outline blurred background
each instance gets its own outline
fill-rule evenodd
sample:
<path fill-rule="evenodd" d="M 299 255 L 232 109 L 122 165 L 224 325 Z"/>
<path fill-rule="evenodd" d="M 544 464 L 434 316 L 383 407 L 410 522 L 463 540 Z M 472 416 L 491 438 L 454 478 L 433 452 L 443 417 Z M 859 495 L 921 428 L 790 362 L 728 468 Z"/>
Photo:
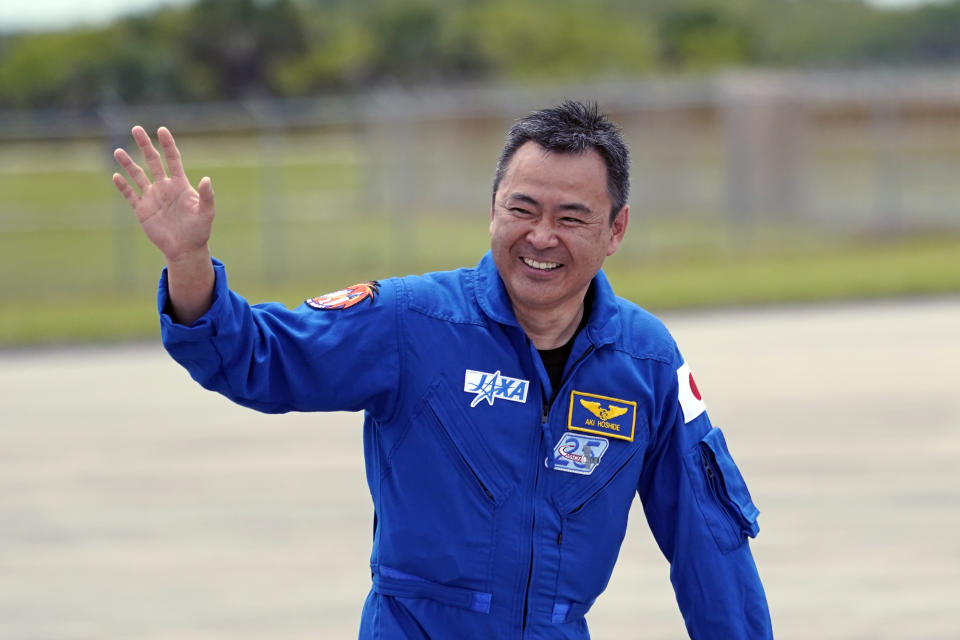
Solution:
<path fill-rule="evenodd" d="M 251 300 L 279 300 L 289 305 L 360 280 L 475 264 L 487 247 L 491 180 L 505 131 L 517 117 L 565 98 L 594 100 L 622 126 L 633 153 L 631 229 L 605 268 L 618 292 L 664 317 L 697 374 L 714 423 L 722 426 L 762 513 L 760 537 L 752 543 L 780 639 L 953 640 L 960 636 L 960 488 L 955 472 L 960 446 L 956 364 L 960 349 L 960 3 L 839 0 L 217 0 L 36 0 L 0 6 L 0 639 L 353 638 L 366 589 L 371 509 L 363 474 L 359 416 L 347 414 L 263 416 L 198 388 L 159 348 L 153 298 L 162 260 L 111 183 L 114 147 L 131 145 L 132 124 L 173 129 L 192 182 L 211 176 L 219 206 L 211 248 L 228 266 L 232 287 Z M 685 637 L 663 561 L 636 508 L 611 586 L 587 617 L 597 640 Z"/>
<path fill-rule="evenodd" d="M 168 125 L 177 136 L 192 182 L 210 174 L 219 200 L 213 251 L 231 266 L 232 284 L 253 299 L 277 299 L 291 304 L 356 280 L 474 264 L 484 249 L 493 167 L 505 131 L 516 117 L 566 97 L 596 101 L 622 125 L 633 152 L 632 225 L 626 244 L 607 266 L 621 293 L 653 309 L 960 291 L 960 71 L 960 2 L 869 3 L 852 0 L 621 1 L 367 0 L 223 0 L 60 3 L 50 0 L 0 9 L 0 345 L 151 336 L 156 320 L 142 302 L 153 288 L 161 262 L 110 183 L 113 147 L 130 146 L 129 127 Z"/>

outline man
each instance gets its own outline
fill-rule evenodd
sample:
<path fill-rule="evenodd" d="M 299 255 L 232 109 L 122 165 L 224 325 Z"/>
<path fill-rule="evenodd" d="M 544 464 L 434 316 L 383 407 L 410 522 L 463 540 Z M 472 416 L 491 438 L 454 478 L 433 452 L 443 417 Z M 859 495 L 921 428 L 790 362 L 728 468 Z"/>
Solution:
<path fill-rule="evenodd" d="M 765 597 L 746 538 L 757 534 L 756 510 L 719 430 L 712 428 L 690 371 L 663 325 L 638 307 L 615 296 L 600 267 L 617 250 L 628 225 L 628 151 L 617 128 L 591 106 L 570 102 L 526 116 L 511 128 L 495 174 L 490 222 L 491 250 L 475 268 L 364 283 L 310 300 L 293 311 L 275 303 L 251 306 L 227 287 L 225 266 L 211 259 L 207 246 L 214 214 L 214 196 L 209 177 L 191 188 L 170 131 L 158 130 L 170 175 L 142 127 L 132 129 L 153 180 L 119 148 L 114 154 L 140 192 L 115 173 L 114 183 L 134 209 L 145 233 L 167 258 L 158 294 L 164 346 L 201 384 L 247 406 L 266 412 L 364 410 L 364 442 L 367 478 L 374 504 L 375 528 L 371 565 L 373 585 L 364 607 L 359 637 L 393 639 L 589 638 L 584 615 L 607 584 L 622 541 L 633 496 L 638 492 L 651 530 L 671 566 L 671 577 L 690 637 L 730 640 L 773 637 Z"/>

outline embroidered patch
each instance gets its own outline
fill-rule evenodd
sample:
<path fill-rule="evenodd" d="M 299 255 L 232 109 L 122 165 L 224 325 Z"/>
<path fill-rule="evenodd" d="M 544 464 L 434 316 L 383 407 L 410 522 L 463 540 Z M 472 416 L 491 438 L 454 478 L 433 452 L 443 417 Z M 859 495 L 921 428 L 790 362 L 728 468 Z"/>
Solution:
<path fill-rule="evenodd" d="M 705 404 L 695 382 L 689 366 L 685 363 L 677 370 L 678 384 L 678 398 L 684 418 L 684 423 L 689 423 L 705 411 Z"/>
<path fill-rule="evenodd" d="M 577 391 L 571 391 L 568 429 L 603 435 L 633 442 L 636 418 L 636 402 Z"/>
<path fill-rule="evenodd" d="M 336 291 L 317 297 L 305 300 L 307 305 L 318 310 L 324 310 L 345 309 L 355 305 L 368 298 L 372 304 L 379 291 L 380 284 L 377 280 L 356 284 L 341 290 Z"/>
<path fill-rule="evenodd" d="M 482 401 L 486 400 L 489 405 L 493 405 L 495 399 L 502 399 L 522 403 L 526 402 L 529 381 L 502 376 L 499 370 L 493 373 L 482 372 L 468 369 L 465 373 L 464 386 L 463 391 L 476 394 L 470 406 L 474 407 Z"/>
<path fill-rule="evenodd" d="M 588 436 L 567 432 L 562 437 L 554 449 L 553 456 L 553 469 L 584 475 L 590 475 L 598 465 L 609 446 L 609 441 L 605 438 L 597 436 Z"/>

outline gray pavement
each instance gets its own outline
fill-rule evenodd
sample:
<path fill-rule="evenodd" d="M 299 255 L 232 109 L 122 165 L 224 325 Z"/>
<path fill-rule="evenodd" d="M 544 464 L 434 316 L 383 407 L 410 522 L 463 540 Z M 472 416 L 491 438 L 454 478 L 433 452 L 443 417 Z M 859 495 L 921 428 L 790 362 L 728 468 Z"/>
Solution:
<path fill-rule="evenodd" d="M 355 414 L 261 416 L 200 389 L 155 345 L 0 352 L 0 639 L 246 639 L 353 638 L 369 580 L 367 568 L 372 510 L 363 475 L 360 417 Z M 956 462 L 960 454 L 960 299 L 939 299 L 672 315 L 665 317 L 694 371 L 714 422 L 723 429 L 761 510 L 761 535 L 751 544 L 768 592 L 777 638 L 952 639 L 960 637 L 960 488 Z M 611 585 L 587 618 L 597 640 L 685 638 L 662 558 L 636 508 Z"/>

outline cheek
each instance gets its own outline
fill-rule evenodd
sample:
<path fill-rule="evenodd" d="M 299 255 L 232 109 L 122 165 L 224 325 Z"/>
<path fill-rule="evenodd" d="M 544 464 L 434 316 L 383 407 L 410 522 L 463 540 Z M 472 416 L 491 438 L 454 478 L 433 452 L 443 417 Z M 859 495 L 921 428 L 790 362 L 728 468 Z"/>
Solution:
<path fill-rule="evenodd" d="M 490 226 L 490 242 L 492 252 L 496 255 L 503 255 L 509 252 L 510 246 L 506 231 L 507 231 L 501 223 L 492 222 Z"/>
<path fill-rule="evenodd" d="M 518 225 L 508 220 L 496 219 L 490 223 L 490 234 L 493 241 L 499 244 L 507 246 L 512 244 L 522 235 L 522 231 Z"/>
<path fill-rule="evenodd" d="M 582 257 L 586 257 L 599 252 L 601 248 L 605 247 L 600 238 L 594 233 L 589 233 L 584 229 L 577 233 L 565 234 L 563 238 L 565 244 L 571 252 Z"/>

